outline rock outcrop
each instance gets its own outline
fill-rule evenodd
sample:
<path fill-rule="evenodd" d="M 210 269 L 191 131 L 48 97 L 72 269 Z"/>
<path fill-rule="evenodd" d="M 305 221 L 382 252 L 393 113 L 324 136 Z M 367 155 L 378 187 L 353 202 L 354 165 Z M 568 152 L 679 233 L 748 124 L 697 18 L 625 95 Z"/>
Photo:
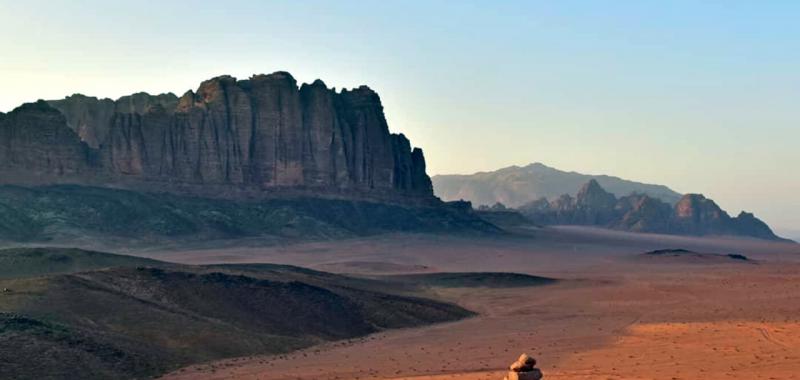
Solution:
<path fill-rule="evenodd" d="M 366 86 L 337 92 L 319 80 L 299 87 L 291 75 L 283 71 L 267 75 L 257 75 L 245 80 L 222 76 L 203 82 L 195 92 L 190 91 L 179 97 L 168 93 L 156 96 L 140 93 L 113 100 L 74 95 L 62 100 L 26 104 L 0 118 L 0 172 L 3 184 L 19 182 L 41 184 L 75 183 L 237 198 L 269 195 L 300 194 L 424 202 L 435 201 L 430 180 L 425 171 L 425 160 L 421 149 L 413 148 L 405 135 L 390 133 L 378 95 Z"/>
<path fill-rule="evenodd" d="M 614 222 L 614 227 L 619 229 L 638 232 L 666 232 L 670 230 L 670 225 L 672 218 L 673 209 L 670 205 L 657 199 L 645 195 L 637 194 L 633 194 L 619 199 L 615 207 L 615 213 L 618 217 Z"/>
<path fill-rule="evenodd" d="M 719 207 L 714 201 L 699 194 L 687 194 L 675 205 L 674 212 L 674 228 L 683 233 L 702 235 L 707 234 L 719 234 L 728 231 L 731 219 L 728 214 Z"/>
<path fill-rule="evenodd" d="M 511 364 L 509 368 L 510 370 L 504 380 L 541 380 L 543 377 L 542 371 L 535 367 L 536 363 L 536 360 L 526 354 L 523 353 L 515 362 Z"/>
<path fill-rule="evenodd" d="M 581 225 L 596 226 L 629 231 L 701 236 L 706 235 L 726 235 L 745 236 L 771 240 L 781 240 L 767 225 L 752 214 L 743 212 L 735 218 L 731 217 L 712 200 L 698 194 L 686 194 L 674 206 L 655 198 L 641 194 L 633 194 L 617 199 L 614 195 L 606 192 L 594 179 L 585 184 L 574 198 L 566 194 L 549 201 L 543 198 L 529 203 L 518 208 L 521 213 L 537 224 L 562 225 Z"/>
<path fill-rule="evenodd" d="M 143 114 L 156 105 L 160 105 L 167 109 L 174 109 L 178 98 L 173 94 L 163 94 L 154 96 L 141 92 L 131 95 L 122 97 L 116 101 L 109 99 L 102 99 L 76 94 L 61 100 L 55 100 L 47 102 L 52 106 L 62 112 L 67 119 L 68 126 L 89 146 L 96 149 L 105 142 L 110 131 L 111 121 L 116 113 L 131 114 L 129 113 Z"/>
<path fill-rule="evenodd" d="M 0 119 L 0 171 L 3 182 L 22 177 L 40 177 L 44 178 L 77 177 L 90 174 L 93 166 L 97 166 L 98 160 L 97 153 L 81 142 L 78 136 L 64 124 L 64 116 L 43 101 L 22 105 Z"/>

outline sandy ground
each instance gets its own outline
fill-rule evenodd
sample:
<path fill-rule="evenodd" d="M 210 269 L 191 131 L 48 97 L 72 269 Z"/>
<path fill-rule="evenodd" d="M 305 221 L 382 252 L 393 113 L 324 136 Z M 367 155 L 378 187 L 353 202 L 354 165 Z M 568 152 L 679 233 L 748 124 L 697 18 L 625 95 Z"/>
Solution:
<path fill-rule="evenodd" d="M 545 231 L 529 231 L 528 236 L 498 239 L 396 235 L 346 241 L 263 248 L 232 248 L 188 251 L 151 252 L 147 255 L 182 262 L 280 262 L 343 272 L 432 271 L 513 271 L 561 278 L 566 281 L 544 287 L 509 289 L 440 289 L 437 295 L 481 314 L 468 320 L 420 328 L 385 332 L 356 340 L 326 344 L 288 355 L 240 358 L 186 368 L 165 377 L 176 379 L 502 379 L 507 366 L 523 351 L 537 358 L 546 379 L 800 379 L 800 246 L 731 239 L 705 239 L 630 234 L 578 228 L 561 228 Z M 681 248 L 720 253 L 740 253 L 759 260 L 755 263 L 727 262 L 711 264 L 681 260 L 638 260 L 633 257 L 644 251 L 662 248 Z"/>

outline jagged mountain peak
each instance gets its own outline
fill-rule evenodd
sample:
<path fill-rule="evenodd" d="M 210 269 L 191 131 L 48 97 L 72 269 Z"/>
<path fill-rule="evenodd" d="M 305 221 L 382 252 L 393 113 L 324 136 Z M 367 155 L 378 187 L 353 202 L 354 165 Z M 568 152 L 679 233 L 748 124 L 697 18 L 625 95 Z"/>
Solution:
<path fill-rule="evenodd" d="M 595 179 L 591 179 L 581 187 L 576 196 L 576 200 L 577 204 L 586 207 L 590 207 L 608 209 L 613 208 L 616 201 L 616 199 L 614 195 L 604 190 Z"/>
<path fill-rule="evenodd" d="M 596 194 L 601 195 L 611 194 L 604 190 L 602 186 L 598 183 L 596 179 L 591 179 L 586 183 L 584 184 L 578 192 L 578 197 L 584 197 Z"/>

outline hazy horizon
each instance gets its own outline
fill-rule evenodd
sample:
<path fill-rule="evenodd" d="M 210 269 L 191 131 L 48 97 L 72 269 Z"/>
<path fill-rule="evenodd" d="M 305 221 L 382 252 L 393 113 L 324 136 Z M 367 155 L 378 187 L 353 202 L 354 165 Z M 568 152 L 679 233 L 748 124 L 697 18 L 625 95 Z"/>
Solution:
<path fill-rule="evenodd" d="M 752 211 L 778 231 L 800 231 L 800 177 L 792 174 L 799 159 L 800 113 L 794 103 L 800 96 L 800 26 L 794 20 L 800 4 L 785 2 L 668 3 L 612 2 L 507 3 L 469 2 L 337 2 L 200 2 L 189 8 L 177 3 L 89 1 L 76 5 L 66 1 L 0 2 L 0 48 L 4 52 L 0 67 L 6 90 L 0 93 L 0 112 L 7 112 L 25 102 L 61 98 L 74 93 L 113 98 L 141 91 L 153 93 L 193 91 L 205 79 L 224 74 L 245 78 L 253 74 L 288 71 L 301 83 L 321 79 L 330 87 L 351 88 L 366 84 L 380 94 L 391 131 L 405 133 L 414 145 L 424 148 L 430 174 L 465 174 L 539 162 L 566 171 L 612 175 L 631 180 L 665 185 L 681 193 L 704 193 L 733 215 L 741 210 Z"/>

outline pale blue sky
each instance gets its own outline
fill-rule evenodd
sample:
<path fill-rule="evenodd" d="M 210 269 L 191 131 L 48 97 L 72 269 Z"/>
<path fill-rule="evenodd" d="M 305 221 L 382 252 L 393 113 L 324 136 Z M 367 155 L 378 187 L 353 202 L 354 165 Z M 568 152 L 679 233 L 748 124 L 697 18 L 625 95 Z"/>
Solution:
<path fill-rule="evenodd" d="M 39 98 L 57 98 L 77 92 L 104 97 L 116 97 L 137 91 L 182 93 L 210 77 L 226 73 L 240 78 L 284 69 L 304 83 L 321 77 L 329 86 L 348 87 L 366 84 L 380 92 L 392 131 L 403 132 L 425 150 L 431 173 L 465 173 L 539 161 L 562 169 L 607 174 L 668 185 L 681 192 L 704 192 L 734 214 L 743 209 L 753 211 L 775 227 L 800 230 L 800 149 L 800 1 L 529 1 L 519 2 L 393 1 L 279 2 L 257 1 L 0 1 L 0 112 Z"/>

